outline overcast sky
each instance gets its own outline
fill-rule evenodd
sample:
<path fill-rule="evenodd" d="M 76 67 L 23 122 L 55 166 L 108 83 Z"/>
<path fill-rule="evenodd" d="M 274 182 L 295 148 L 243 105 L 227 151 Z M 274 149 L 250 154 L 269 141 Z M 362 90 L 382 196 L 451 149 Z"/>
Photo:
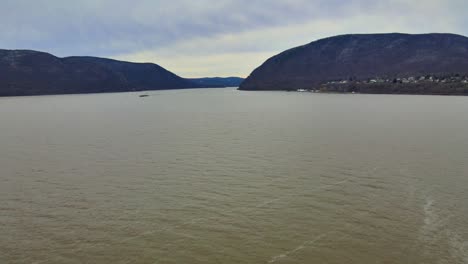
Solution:
<path fill-rule="evenodd" d="M 411 33 L 446 32 L 468 35 L 468 10 L 466 0 L 391 0 L 385 1 L 369 0 L 181 0 L 0 0 L 0 49 L 30 49 L 46 51 L 58 56 L 81 55 L 99 56 L 138 62 L 154 62 L 183 77 L 222 76 L 246 76 L 269 57 L 287 49 L 329 36 L 348 33 L 404 32 Z"/>

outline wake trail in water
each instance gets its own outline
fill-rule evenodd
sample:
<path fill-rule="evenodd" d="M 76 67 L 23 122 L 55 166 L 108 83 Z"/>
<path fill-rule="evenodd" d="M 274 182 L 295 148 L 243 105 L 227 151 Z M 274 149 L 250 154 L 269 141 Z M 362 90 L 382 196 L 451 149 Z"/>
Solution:
<path fill-rule="evenodd" d="M 167 226 L 160 228 L 148 231 L 141 232 L 140 234 L 119 240 L 114 243 L 118 244 L 127 243 L 134 240 L 157 233 L 166 232 L 170 232 L 175 234 L 179 234 L 179 233 L 172 231 L 187 225 L 191 225 L 205 221 L 220 218 L 217 216 L 213 216 L 209 217 L 194 218 L 175 226 Z M 239 210 L 239 213 L 247 213 L 258 209 L 282 200 L 292 197 L 297 196 L 297 194 L 282 196 L 262 202 L 252 206 L 237 208 L 230 210 L 224 211 L 222 212 L 226 214 L 233 213 Z M 349 178 L 344 180 L 321 186 L 311 189 L 311 191 L 315 191 L 322 190 L 345 184 L 345 183 L 349 182 Z M 98 244 L 100 245 L 86 245 L 78 247 L 70 252 L 76 253 L 84 250 L 98 248 L 106 245 Z M 322 235 L 317 238 L 313 240 L 306 242 L 304 246 L 315 242 L 324 236 Z M 45 260 L 33 262 L 33 263 L 38 264 L 46 263 L 51 260 L 50 258 Z M 133 260 L 123 260 L 119 263 L 132 263 Z M 190 235 L 184 235 L 182 239 L 186 239 Z M 297 248 L 294 252 L 302 249 Z M 79 242 L 74 244 L 78 246 Z"/>
<path fill-rule="evenodd" d="M 330 232 L 326 232 L 316 237 L 312 240 L 307 241 L 295 248 L 273 257 L 271 259 L 268 263 L 274 263 L 282 259 L 286 258 L 295 253 L 313 245 L 315 243 L 325 237 L 326 237 L 332 233 L 337 232 L 335 231 L 328 231 Z"/>
<path fill-rule="evenodd" d="M 285 198 L 297 196 L 297 193 L 292 195 L 288 195 L 281 197 L 279 197 L 262 202 L 252 206 L 246 206 L 225 211 L 221 213 L 228 214 L 233 213 L 239 211 L 238 213 L 247 213 L 258 209 L 274 203 L 285 199 Z M 212 216 L 214 217 L 209 217 L 195 218 L 185 222 L 178 226 L 173 227 L 162 230 L 161 231 L 167 231 L 179 228 L 185 225 L 189 225 L 201 222 L 208 220 L 220 218 L 217 216 Z M 312 189 L 311 191 L 321 190 L 337 186 L 342 185 L 350 181 L 347 179 L 344 180 L 325 185 Z M 154 231 L 147 231 L 140 235 L 126 239 L 125 242 L 132 240 L 137 239 L 144 236 L 153 234 L 159 232 L 161 232 L 158 230 Z M 128 260 L 120 263 L 128 264 L 126 263 L 132 263 L 133 260 Z M 171 244 L 169 242 L 166 246 Z M 310 242 L 306 244 L 308 244 L 312 241 L 308 241 Z M 185 238 L 180 239 L 184 240 Z M 301 249 L 295 250 L 297 251 Z"/>
<path fill-rule="evenodd" d="M 300 245 L 293 249 L 272 257 L 267 263 L 274 263 L 291 256 L 298 252 L 307 248 L 307 247 L 311 247 L 322 239 L 323 239 L 333 234 L 340 232 L 339 228 L 329 231 L 325 232 L 315 237 L 314 239 L 306 241 Z M 340 181 L 327 185 L 314 189 L 316 190 L 325 189 L 331 187 L 344 184 L 350 181 L 348 178 L 344 180 Z M 360 227 L 356 227 L 348 230 L 347 234 L 337 238 L 334 242 L 340 241 L 349 237 L 352 235 L 351 233 L 357 230 Z M 373 176 L 380 167 L 375 167 L 367 173 Z M 364 213 L 359 213 L 354 216 L 355 217 L 366 215 L 369 214 L 366 212 Z"/>
<path fill-rule="evenodd" d="M 313 239 L 305 242 L 293 249 L 282 253 L 271 258 L 268 262 L 269 263 L 274 263 L 281 260 L 289 257 L 300 251 L 312 246 L 321 240 L 333 234 L 336 234 L 342 231 L 338 229 L 333 229 L 335 230 L 328 231 L 321 234 L 317 236 Z M 335 239 L 334 242 L 337 242 L 345 239 L 351 236 L 352 236 L 353 231 L 354 232 L 361 227 L 356 227 L 348 230 L 347 233 Z M 359 213 L 361 214 L 356 214 L 355 217 L 360 216 L 367 215 L 367 213 Z"/>
<path fill-rule="evenodd" d="M 430 255 L 435 247 L 440 247 L 444 245 L 448 248 L 449 256 L 453 263 L 461 263 L 468 264 L 468 242 L 463 240 L 459 233 L 451 229 L 447 225 L 448 221 L 456 215 L 454 213 L 441 218 L 438 213 L 434 205 L 435 201 L 429 196 L 425 198 L 425 203 L 423 206 L 424 218 L 420 233 L 420 239 L 424 247 L 424 254 L 430 256 Z M 443 263 L 442 260 L 438 263 Z"/>

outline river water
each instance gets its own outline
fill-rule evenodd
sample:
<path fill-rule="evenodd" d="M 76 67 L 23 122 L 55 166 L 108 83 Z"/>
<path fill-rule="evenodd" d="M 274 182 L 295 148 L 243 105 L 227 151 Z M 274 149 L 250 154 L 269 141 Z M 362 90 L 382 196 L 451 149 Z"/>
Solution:
<path fill-rule="evenodd" d="M 293 93 L 289 92 L 243 92 L 232 89 L 196 89 L 190 90 L 148 92 L 149 97 L 140 98 L 138 93 L 103 94 L 0 98 L 0 263 L 345 263 L 373 264 L 380 263 L 468 263 L 468 97 Z"/>

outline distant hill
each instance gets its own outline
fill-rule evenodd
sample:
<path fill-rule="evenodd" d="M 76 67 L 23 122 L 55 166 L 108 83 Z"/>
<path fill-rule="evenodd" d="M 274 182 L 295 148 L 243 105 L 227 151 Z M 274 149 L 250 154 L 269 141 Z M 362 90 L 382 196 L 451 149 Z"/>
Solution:
<path fill-rule="evenodd" d="M 199 86 L 195 83 L 180 77 L 155 64 L 147 63 L 133 63 L 94 57 L 73 57 L 59 58 L 47 53 L 28 50 L 0 50 L 0 96 L 34 95 L 57 94 L 84 93 L 116 92 L 150 90 L 192 88 Z"/>
<path fill-rule="evenodd" d="M 420 34 L 416 35 L 392 33 L 393 34 L 369 34 L 345 35 L 327 38 L 285 51 L 269 59 L 262 65 L 253 71 L 247 79 L 240 86 L 240 90 L 291 90 L 304 89 L 313 90 L 318 88 L 325 83 L 338 80 L 366 80 L 376 78 L 392 79 L 414 76 L 437 75 L 468 75 L 468 38 L 463 36 L 451 34 Z M 422 91 L 405 90 L 405 93 L 431 93 L 430 89 Z M 373 85 L 371 90 L 367 88 L 366 92 L 379 92 L 379 85 Z"/>
<path fill-rule="evenodd" d="M 192 78 L 188 79 L 188 80 L 193 82 L 202 87 L 239 87 L 239 86 L 244 80 L 244 78 L 236 77 L 228 77 L 224 78 L 220 77 L 210 77 L 206 78 Z"/>

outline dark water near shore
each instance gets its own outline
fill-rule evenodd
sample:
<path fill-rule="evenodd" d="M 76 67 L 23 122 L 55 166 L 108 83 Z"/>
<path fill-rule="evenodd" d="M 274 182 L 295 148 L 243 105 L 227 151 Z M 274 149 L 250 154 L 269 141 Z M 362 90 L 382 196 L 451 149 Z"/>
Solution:
<path fill-rule="evenodd" d="M 468 263 L 468 97 L 369 95 L 342 95 L 276 92 L 241 92 L 230 89 L 193 90 L 149 92 L 150 97 L 139 98 L 137 93 L 6 98 L 0 98 L 0 263 L 360 263 Z"/>

